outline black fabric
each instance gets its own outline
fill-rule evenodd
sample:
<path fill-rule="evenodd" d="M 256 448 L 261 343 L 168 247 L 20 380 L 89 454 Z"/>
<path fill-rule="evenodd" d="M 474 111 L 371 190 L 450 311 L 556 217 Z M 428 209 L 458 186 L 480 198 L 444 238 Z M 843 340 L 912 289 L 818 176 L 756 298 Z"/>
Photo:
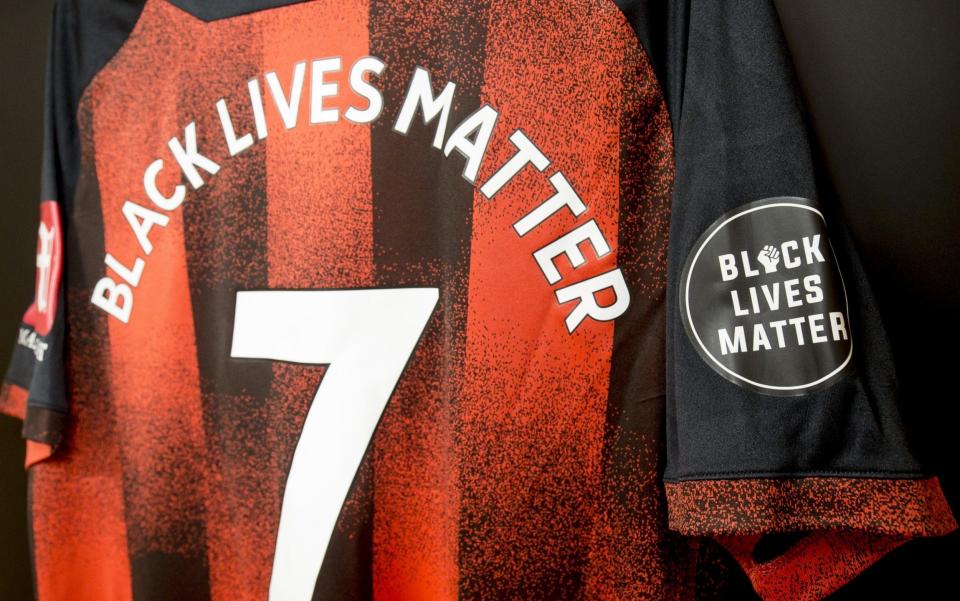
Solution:
<path fill-rule="evenodd" d="M 28 406 L 24 417 L 23 436 L 27 439 L 43 443 L 54 449 L 60 444 L 66 423 L 66 413 L 35 406 Z"/>
<path fill-rule="evenodd" d="M 142 11 L 146 0 L 60 0 L 55 3 L 49 46 L 47 74 L 43 173 L 41 190 L 43 199 L 56 199 L 67 205 L 73 197 L 79 169 L 80 145 L 77 129 L 76 113 L 81 95 L 95 75 L 113 56 L 127 39 Z"/>
<path fill-rule="evenodd" d="M 198 18 L 207 21 L 212 21 L 227 18 L 271 8 L 275 8 L 300 3 L 307 0 L 168 0 L 172 4 Z"/>
<path fill-rule="evenodd" d="M 688 38 L 689 1 L 661 0 L 615 0 L 636 34 L 650 60 L 659 81 L 675 131 L 681 111 L 681 105 Z"/>
<path fill-rule="evenodd" d="M 761 564 L 769 562 L 781 556 L 811 533 L 807 531 L 799 531 L 797 532 L 773 532 L 764 534 L 758 541 L 752 552 L 752 558 L 756 563 Z"/>
<path fill-rule="evenodd" d="M 36 335 L 32 327 L 23 323 L 19 326 L 18 343 L 15 344 L 4 380 L 28 391 L 28 406 L 66 413 L 67 409 L 63 363 L 63 352 L 65 331 L 64 324 L 64 291 L 60 288 L 55 322 L 50 332 L 44 336 Z M 46 346 L 43 360 L 39 362 L 31 349 L 19 343 L 19 337 L 25 334 L 37 336 L 39 343 Z M 24 437 L 39 441 L 39 439 L 27 435 L 28 430 L 25 423 Z"/>
<path fill-rule="evenodd" d="M 129 36 L 143 7 L 144 1 L 118 0 L 61 0 L 54 4 L 48 48 L 44 114 L 44 140 L 41 180 L 41 201 L 56 201 L 61 216 L 69 214 L 80 170 L 81 150 L 76 115 L 81 95 L 95 75 L 109 60 Z M 7 381 L 28 390 L 28 417 L 33 407 L 65 415 L 69 411 L 65 391 L 64 358 L 65 323 L 64 314 L 64 285 L 60 284 L 56 316 L 52 329 L 38 340 L 46 346 L 43 361 L 38 361 L 32 351 L 20 344 L 16 345 L 6 377 Z M 26 438 L 43 442 L 59 441 L 59 433 L 48 432 L 47 425 L 63 426 L 64 419 L 41 419 L 43 427 L 38 427 L 34 420 L 25 421 L 23 433 Z M 33 333 L 33 328 L 23 323 L 20 332 Z M 61 240 L 66 237 L 66 219 L 62 219 L 64 230 Z"/>
<path fill-rule="evenodd" d="M 921 477 L 925 472 L 911 452 L 899 419 L 896 379 L 887 338 L 857 254 L 835 208 L 822 204 L 814 174 L 808 129 L 777 15 L 770 0 L 731 2 L 692 0 L 670 2 L 617 0 L 651 58 L 665 94 L 674 128 L 676 173 L 670 237 L 667 342 L 666 480 L 817 475 L 888 477 Z M 829 237 L 849 300 L 849 325 L 854 348 L 851 367 L 827 387 L 791 397 L 777 397 L 754 392 L 719 375 L 697 353 L 681 322 L 678 296 L 681 270 L 697 239 L 723 214 L 751 202 L 779 196 L 801 197 L 813 201 L 825 217 Z"/>

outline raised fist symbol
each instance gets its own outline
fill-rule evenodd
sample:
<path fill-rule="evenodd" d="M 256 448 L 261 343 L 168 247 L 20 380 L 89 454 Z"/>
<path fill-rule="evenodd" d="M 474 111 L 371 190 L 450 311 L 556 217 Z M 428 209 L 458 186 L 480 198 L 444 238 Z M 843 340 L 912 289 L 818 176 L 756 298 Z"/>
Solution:
<path fill-rule="evenodd" d="M 772 245 L 765 245 L 757 257 L 759 261 L 763 266 L 767 274 L 776 272 L 780 257 L 780 253 L 778 249 Z"/>

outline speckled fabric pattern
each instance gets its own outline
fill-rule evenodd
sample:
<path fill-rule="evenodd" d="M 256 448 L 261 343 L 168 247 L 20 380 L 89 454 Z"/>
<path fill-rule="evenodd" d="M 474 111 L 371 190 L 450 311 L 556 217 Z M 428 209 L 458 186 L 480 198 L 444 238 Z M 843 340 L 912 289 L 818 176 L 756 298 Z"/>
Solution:
<path fill-rule="evenodd" d="M 936 478 L 918 479 L 896 479 L 833 477 L 692 480 L 665 483 L 670 528 L 688 535 L 714 537 L 736 560 L 762 598 L 812 601 L 827 596 L 892 550 L 914 537 L 943 535 L 957 529 L 957 524 Z M 758 551 L 762 538 L 789 534 L 785 549 L 768 557 L 761 557 Z"/>
<path fill-rule="evenodd" d="M 756 556 L 755 547 L 762 535 L 738 536 L 718 536 L 718 540 L 733 557 L 747 575 L 755 591 L 762 599 L 779 600 L 814 601 L 826 597 L 889 552 L 909 540 L 904 536 L 892 536 L 841 529 L 837 530 L 823 530 L 803 535 L 780 555 L 760 561 Z"/>
<path fill-rule="evenodd" d="M 24 419 L 27 398 L 28 394 L 26 390 L 18 386 L 8 383 L 4 383 L 0 389 L 0 413 L 20 419 Z"/>
<path fill-rule="evenodd" d="M 85 90 L 77 117 L 84 149 L 79 192 L 66 218 L 86 236 L 69 238 L 70 383 L 74 417 L 62 452 L 32 468 L 36 560 L 43 601 L 71 598 L 71 590 L 96 599 L 264 599 L 268 593 L 285 480 L 312 396 L 333 367 L 265 361 L 231 361 L 229 344 L 236 290 L 439 287 L 438 305 L 391 396 L 345 502 L 316 583 L 318 598 L 437 599 L 689 598 L 687 541 L 664 530 L 661 483 L 665 258 L 674 167 L 670 123 L 653 69 L 622 13 L 612 2 L 308 2 L 205 22 L 162 0 L 149 0 L 127 41 Z M 486 156 L 469 182 L 462 155 L 433 147 L 437 121 L 415 120 L 407 133 L 394 131 L 416 68 L 428 72 L 435 92 L 455 85 L 446 134 L 482 106 L 498 111 Z M 383 60 L 384 70 L 370 79 L 382 95 L 383 109 L 372 123 L 314 122 L 310 61 L 338 56 L 344 70 L 366 55 Z M 567 322 L 574 303 L 558 303 L 557 289 L 619 268 L 628 282 L 631 311 L 620 320 Z M 129 267 L 142 260 L 126 322 L 89 304 L 106 253 Z M 555 260 L 559 280 L 546 279 L 534 253 L 584 224 L 599 233 L 580 261 Z M 192 123 L 200 151 L 221 168 L 197 170 L 203 185 L 191 185 L 166 151 L 171 136 L 183 137 Z M 144 197 L 144 168 L 159 156 L 166 160 L 156 185 L 167 194 L 182 182 L 187 193 L 182 204 L 162 213 Z M 548 161 L 520 169 L 494 189 L 480 190 L 517 152 L 523 135 Z M 251 143 L 238 152 L 227 147 L 217 104 L 221 98 L 237 138 L 249 131 Z M 323 98 L 326 107 L 364 106 L 341 74 L 341 98 Z M 568 204 L 542 209 L 521 236 L 515 223 L 552 196 Z M 250 80 L 260 83 L 261 121 L 251 108 Z M 130 202 L 142 207 L 131 221 Z"/>
<path fill-rule="evenodd" d="M 789 82 L 769 3 L 676 2 L 673 13 L 691 22 L 659 21 L 646 4 L 605 0 L 419 0 L 144 2 L 134 16 L 129 0 L 57 0 L 53 39 L 58 68 L 51 81 L 52 137 L 77 142 L 47 153 L 65 226 L 64 351 L 69 421 L 34 420 L 64 429 L 63 444 L 50 456 L 33 451 L 29 473 L 33 556 L 39 601 L 252 601 L 266 599 L 280 582 L 276 600 L 676 600 L 741 598 L 816 599 L 829 593 L 910 537 L 939 535 L 957 527 L 935 479 L 824 477 L 663 481 L 691 438 L 670 439 L 679 422 L 705 432 L 692 438 L 711 461 L 750 444 L 747 412 L 769 421 L 784 407 L 809 429 L 843 420 L 809 421 L 804 400 L 733 405 L 713 381 L 674 368 L 683 348 L 670 343 L 671 277 L 668 245 L 750 191 L 728 187 L 735 167 L 758 191 L 807 180 L 806 163 L 785 151 L 804 151 L 799 105 L 778 86 Z M 362 320 L 393 304 L 310 307 L 291 327 L 283 308 L 260 311 L 253 345 L 274 350 L 235 354 L 241 296 L 358 296 L 400 291 L 435 294 L 421 330 L 389 376 L 370 352 L 395 344 L 408 319 Z M 0 391 L 0 410 L 20 417 L 39 394 L 26 375 Z M 794 469 L 798 439 L 765 435 L 777 474 Z M 334 343 L 348 349 L 352 364 L 324 353 L 289 355 L 288 350 Z M 669 58 L 644 46 L 689 26 L 696 38 L 669 38 Z M 690 74 L 681 86 L 650 60 L 652 54 Z M 685 94 L 684 113 L 668 113 L 664 87 Z M 306 480 L 290 475 L 303 446 L 311 447 Z M 709 412 L 685 412 L 694 386 Z M 294 524 L 297 545 L 281 546 L 283 523 Z M 721 187 L 692 195 L 685 179 Z M 738 419 L 737 428 L 717 428 L 708 417 Z M 319 412 L 325 436 L 304 433 Z M 362 323 L 376 323 L 375 336 L 355 336 Z M 858 436 L 822 436 L 818 438 L 858 444 Z M 807 456 L 834 458 L 831 445 Z M 897 445 L 892 426 L 881 440 Z M 95 67 L 72 62 L 96 56 Z"/>
<path fill-rule="evenodd" d="M 669 506 L 669 523 L 671 528 L 690 535 L 738 534 L 824 529 L 852 529 L 886 535 L 920 536 L 943 535 L 958 527 L 936 478 L 916 479 L 845 478 L 841 477 L 790 478 L 701 480 L 666 483 L 665 487 Z"/>

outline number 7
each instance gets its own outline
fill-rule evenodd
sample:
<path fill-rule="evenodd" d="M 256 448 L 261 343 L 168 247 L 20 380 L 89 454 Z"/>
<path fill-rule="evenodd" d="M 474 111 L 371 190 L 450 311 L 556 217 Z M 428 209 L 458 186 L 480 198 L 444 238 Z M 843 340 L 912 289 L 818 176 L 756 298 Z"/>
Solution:
<path fill-rule="evenodd" d="M 388 289 L 238 291 L 237 295 L 231 358 L 266 359 L 307 364 L 329 364 L 307 414 L 284 489 L 270 588 L 271 601 L 310 601 L 329 541 L 344 501 L 380 417 L 438 301 L 438 288 L 398 288 Z"/>

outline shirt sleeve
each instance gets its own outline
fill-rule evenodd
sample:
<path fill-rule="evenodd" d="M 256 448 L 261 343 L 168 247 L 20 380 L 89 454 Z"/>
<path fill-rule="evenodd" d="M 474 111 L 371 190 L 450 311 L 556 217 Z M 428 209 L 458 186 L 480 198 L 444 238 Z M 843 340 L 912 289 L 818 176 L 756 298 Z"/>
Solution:
<path fill-rule="evenodd" d="M 659 68 L 674 127 L 676 171 L 670 230 L 667 347 L 666 463 L 664 479 L 670 528 L 687 535 L 715 537 L 736 557 L 763 598 L 819 598 L 833 591 L 890 550 L 913 537 L 943 535 L 958 527 L 937 480 L 914 456 L 898 412 L 913 399 L 899 395 L 891 350 L 870 286 L 838 210 L 818 188 L 806 118 L 772 0 L 688 0 L 659 11 L 667 17 L 666 36 L 652 38 L 652 58 Z"/>
<path fill-rule="evenodd" d="M 13 352 L 0 392 L 0 412 L 23 419 L 22 433 L 27 443 L 26 467 L 51 455 L 60 443 L 67 423 L 68 406 L 65 391 L 64 360 L 65 330 L 63 277 L 65 260 L 64 204 L 76 171 L 77 139 L 71 106 L 76 102 L 69 85 L 69 25 L 58 5 L 53 14 L 48 47 L 44 99 L 44 133 L 41 175 L 41 197 L 39 201 L 39 223 L 36 231 L 37 251 L 33 301 L 25 312 L 17 330 Z"/>

